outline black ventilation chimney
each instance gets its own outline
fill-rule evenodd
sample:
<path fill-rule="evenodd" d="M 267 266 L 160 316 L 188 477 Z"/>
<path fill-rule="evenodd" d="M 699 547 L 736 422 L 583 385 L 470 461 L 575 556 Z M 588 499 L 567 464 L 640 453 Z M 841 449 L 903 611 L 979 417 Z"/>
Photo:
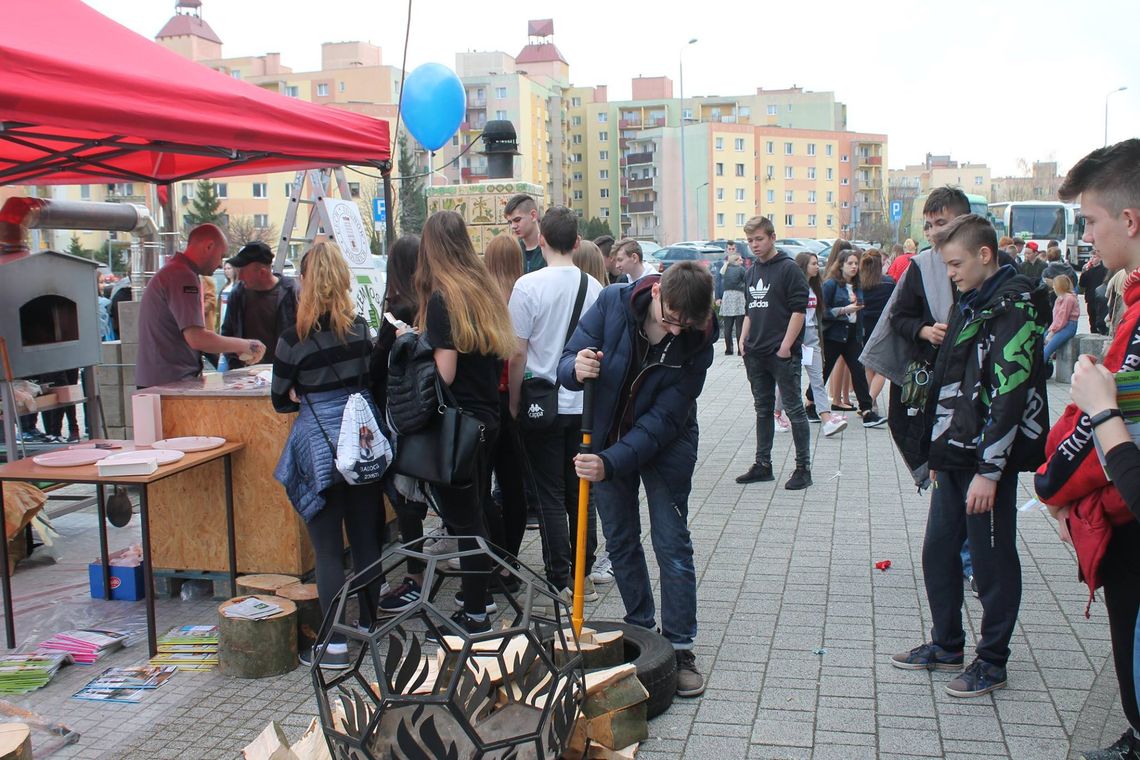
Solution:
<path fill-rule="evenodd" d="M 491 120 L 486 123 L 481 138 L 485 147 L 481 154 L 487 156 L 487 179 L 511 178 L 513 174 L 513 156 L 520 155 L 517 146 L 517 136 L 513 124 L 507 120 Z"/>

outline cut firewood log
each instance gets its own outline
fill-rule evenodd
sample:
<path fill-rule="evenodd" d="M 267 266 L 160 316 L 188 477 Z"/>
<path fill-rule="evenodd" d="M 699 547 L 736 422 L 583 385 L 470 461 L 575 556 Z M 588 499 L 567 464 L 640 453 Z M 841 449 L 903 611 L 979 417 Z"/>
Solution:
<path fill-rule="evenodd" d="M 291 671 L 298 666 L 296 605 L 290 600 L 274 596 L 261 595 L 254 598 L 281 607 L 282 611 L 273 616 L 259 620 L 227 617 L 223 610 L 247 598 L 239 597 L 219 604 L 219 671 L 226 675 L 244 678 L 258 678 L 280 675 Z"/>
<path fill-rule="evenodd" d="M 300 579 L 291 576 L 276 574 L 254 574 L 239 577 L 236 582 L 238 595 L 275 594 L 278 589 L 284 586 L 298 584 Z"/>
<path fill-rule="evenodd" d="M 292 745 L 291 750 L 298 760 L 332 760 L 323 731 L 318 720 L 314 717 L 299 741 Z"/>
<path fill-rule="evenodd" d="M 647 709 L 645 701 L 636 705 L 611 712 L 587 720 L 587 735 L 590 740 L 611 749 L 619 749 L 648 739 Z"/>
<path fill-rule="evenodd" d="M 584 627 L 576 645 L 570 629 L 564 629 L 564 638 L 556 637 L 554 641 L 554 656 L 556 665 L 561 666 L 565 664 L 577 654 L 581 654 L 584 668 L 588 670 L 599 668 L 607 668 L 623 664 L 625 658 L 623 637 L 620 631 L 601 633 Z"/>
<path fill-rule="evenodd" d="M 599 670 L 585 673 L 585 688 L 587 697 L 592 695 L 625 678 L 630 675 L 636 675 L 636 666 L 630 663 Z"/>
<path fill-rule="evenodd" d="M 297 756 L 291 751 L 286 737 L 283 731 L 276 721 L 272 721 L 257 738 L 243 749 L 243 760 L 297 760 Z"/>
<path fill-rule="evenodd" d="M 576 721 L 568 738 L 562 756 L 563 760 L 581 760 L 585 757 L 587 737 L 587 721 L 580 716 Z"/>
<path fill-rule="evenodd" d="M 316 643 L 323 620 L 316 584 L 306 584 L 295 583 L 281 587 L 276 590 L 275 595 L 289 600 L 295 603 L 297 607 L 298 639 L 298 651 L 304 651 L 310 648 Z"/>
<path fill-rule="evenodd" d="M 586 756 L 589 760 L 634 760 L 639 747 L 639 743 L 616 750 L 613 750 L 598 744 L 591 745 Z"/>
<path fill-rule="evenodd" d="M 0 760 L 32 760 L 31 737 L 29 725 L 21 723 L 2 723 L 0 727 Z"/>
<path fill-rule="evenodd" d="M 649 697 L 648 693 L 634 673 L 614 683 L 587 696 L 583 703 L 583 714 L 589 721 L 610 713 L 644 703 Z M 622 743 L 621 747 L 627 746 Z"/>

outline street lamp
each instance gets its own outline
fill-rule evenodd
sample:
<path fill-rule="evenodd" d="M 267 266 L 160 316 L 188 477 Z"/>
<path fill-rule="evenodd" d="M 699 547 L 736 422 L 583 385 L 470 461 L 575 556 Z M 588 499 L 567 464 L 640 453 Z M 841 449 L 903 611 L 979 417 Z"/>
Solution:
<path fill-rule="evenodd" d="M 684 131 L 685 127 L 683 71 L 683 54 L 687 46 L 697 42 L 697 38 L 693 37 L 680 49 L 679 58 L 680 111 L 681 170 L 682 212 L 683 240 L 689 240 L 688 231 L 686 164 L 686 152 Z"/>
<path fill-rule="evenodd" d="M 1105 95 L 1105 147 L 1108 148 L 1108 98 L 1114 96 L 1117 92 L 1121 92 L 1130 88 L 1123 87 L 1119 87 Z M 681 149 L 685 149 L 683 145 Z M 682 162 L 684 162 L 684 158 L 682 158 Z M 680 96 L 683 98 L 686 96 Z"/>
<path fill-rule="evenodd" d="M 710 182 L 706 181 L 697 187 L 694 192 L 694 199 L 695 209 L 698 216 L 697 223 L 697 237 L 703 239 L 706 237 L 701 234 L 701 218 L 699 206 L 700 191 L 704 188 L 709 186 Z"/>

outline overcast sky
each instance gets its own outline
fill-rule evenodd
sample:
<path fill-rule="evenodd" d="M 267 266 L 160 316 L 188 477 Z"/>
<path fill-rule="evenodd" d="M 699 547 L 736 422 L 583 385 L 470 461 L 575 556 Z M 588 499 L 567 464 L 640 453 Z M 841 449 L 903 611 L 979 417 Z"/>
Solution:
<path fill-rule="evenodd" d="M 832 90 L 848 107 L 849 129 L 888 134 L 891 168 L 922 162 L 927 151 L 990 165 L 996 176 L 1018 173 L 1018 161 L 1059 160 L 1063 170 L 1104 140 L 1106 93 L 1124 85 L 1129 88 L 1109 98 L 1109 141 L 1137 136 L 1140 119 L 1140 4 L 1135 0 L 959 0 L 937 4 L 924 0 L 806 0 L 783 3 L 712 0 L 681 5 L 699 13 L 666 11 L 666 4 L 638 2 L 529 0 L 523 3 L 414 0 L 406 69 L 434 60 L 454 68 L 454 53 L 461 50 L 500 50 L 516 56 L 526 43 L 527 19 L 554 18 L 556 44 L 569 63 L 574 86 L 608 84 L 610 100 L 628 99 L 633 76 L 667 75 L 677 80 L 679 53 L 689 38 L 699 39 L 684 52 L 686 95 L 728 95 L 796 85 L 815 91 Z M 363 40 L 382 46 L 384 64 L 401 65 L 408 5 L 402 0 L 203 0 L 203 16 L 223 41 L 225 57 L 281 52 L 283 63 L 296 71 L 319 69 L 321 42 Z M 92 7 L 150 39 L 173 13 L 174 0 L 86 0 Z"/>

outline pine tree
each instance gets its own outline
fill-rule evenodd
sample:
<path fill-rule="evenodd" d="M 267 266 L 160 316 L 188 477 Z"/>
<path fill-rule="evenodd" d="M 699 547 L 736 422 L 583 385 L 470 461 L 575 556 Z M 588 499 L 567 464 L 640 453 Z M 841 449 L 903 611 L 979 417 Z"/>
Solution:
<path fill-rule="evenodd" d="M 226 214 L 217 195 L 216 186 L 209 180 L 200 180 L 197 184 L 194 198 L 192 199 L 186 215 L 189 228 L 206 223 L 210 223 L 225 226 Z"/>
<path fill-rule="evenodd" d="M 73 234 L 66 252 L 71 255 L 83 258 L 90 258 L 89 254 L 83 247 L 78 236 Z"/>
<path fill-rule="evenodd" d="M 614 236 L 608 222 L 596 217 L 589 220 L 584 226 L 584 230 L 580 235 L 585 239 L 593 240 L 604 235 Z"/>
<path fill-rule="evenodd" d="M 420 174 L 413 151 L 409 148 L 406 135 L 401 134 L 399 140 L 400 153 L 398 163 L 400 193 L 399 198 L 399 225 L 401 234 L 419 234 L 422 230 L 427 214 L 427 205 L 424 189 L 423 178 L 416 175 Z"/>

